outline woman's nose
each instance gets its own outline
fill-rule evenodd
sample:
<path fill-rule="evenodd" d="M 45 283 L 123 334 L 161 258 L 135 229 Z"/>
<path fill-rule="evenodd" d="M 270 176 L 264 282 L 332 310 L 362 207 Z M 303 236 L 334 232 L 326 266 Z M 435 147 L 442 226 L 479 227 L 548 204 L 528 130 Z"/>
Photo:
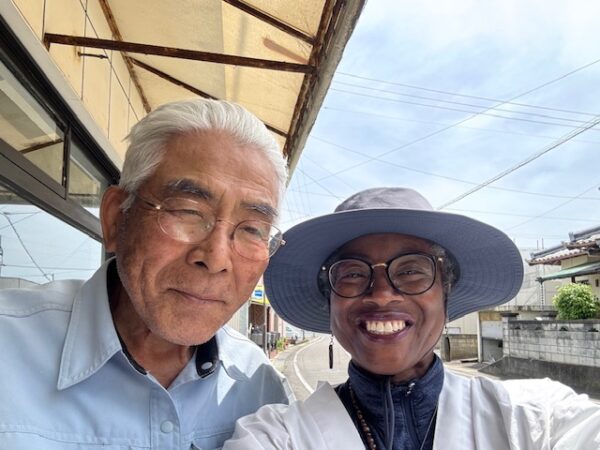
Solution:
<path fill-rule="evenodd" d="M 382 266 L 373 268 L 373 277 L 370 291 L 367 297 L 378 302 L 386 302 L 400 299 L 404 299 L 403 295 L 392 286 L 388 277 L 385 267 Z"/>

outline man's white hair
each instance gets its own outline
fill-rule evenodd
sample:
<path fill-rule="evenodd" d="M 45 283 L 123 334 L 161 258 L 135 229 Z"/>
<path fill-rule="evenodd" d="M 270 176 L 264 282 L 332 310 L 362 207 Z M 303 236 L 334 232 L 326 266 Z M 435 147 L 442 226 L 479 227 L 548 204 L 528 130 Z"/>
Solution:
<path fill-rule="evenodd" d="M 164 104 L 139 121 L 131 130 L 127 137 L 129 143 L 120 180 L 119 187 L 130 194 L 120 207 L 125 210 L 131 206 L 136 191 L 154 172 L 165 156 L 167 142 L 174 136 L 196 131 L 219 130 L 228 133 L 242 145 L 255 147 L 261 150 L 268 159 L 273 164 L 279 185 L 278 204 L 282 203 L 288 173 L 286 162 L 274 136 L 257 117 L 239 105 L 222 100 L 193 99 Z M 248 161 L 248 171 L 252 172 L 252 161 Z"/>

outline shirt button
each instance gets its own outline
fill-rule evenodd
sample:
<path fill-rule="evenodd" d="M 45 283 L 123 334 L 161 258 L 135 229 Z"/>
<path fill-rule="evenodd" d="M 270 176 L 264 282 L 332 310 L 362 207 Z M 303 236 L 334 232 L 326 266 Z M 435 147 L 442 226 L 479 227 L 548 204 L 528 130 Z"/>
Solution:
<path fill-rule="evenodd" d="M 213 363 L 208 361 L 203 363 L 202 362 L 201 366 L 200 366 L 202 370 L 206 371 L 212 368 L 213 367 Z"/>
<path fill-rule="evenodd" d="M 174 427 L 174 423 L 168 420 L 167 420 L 163 422 L 162 421 L 160 428 L 163 433 L 169 433 L 173 431 Z"/>

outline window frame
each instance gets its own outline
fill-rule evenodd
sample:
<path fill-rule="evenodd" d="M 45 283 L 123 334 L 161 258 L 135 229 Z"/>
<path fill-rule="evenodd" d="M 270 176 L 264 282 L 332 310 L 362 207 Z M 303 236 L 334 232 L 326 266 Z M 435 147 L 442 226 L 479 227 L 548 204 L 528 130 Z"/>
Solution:
<path fill-rule="evenodd" d="M 15 149 L 0 139 L 0 183 L 27 201 L 101 242 L 102 238 L 100 220 L 77 202 L 69 198 L 68 190 L 69 180 L 70 146 L 73 139 L 77 140 L 85 155 L 104 177 L 108 185 L 117 184 L 121 172 L 106 155 L 61 97 L 9 28 L 2 17 L 0 17 L 0 60 L 64 132 L 64 141 L 62 175 L 62 183 L 58 183 L 42 170 Z"/>

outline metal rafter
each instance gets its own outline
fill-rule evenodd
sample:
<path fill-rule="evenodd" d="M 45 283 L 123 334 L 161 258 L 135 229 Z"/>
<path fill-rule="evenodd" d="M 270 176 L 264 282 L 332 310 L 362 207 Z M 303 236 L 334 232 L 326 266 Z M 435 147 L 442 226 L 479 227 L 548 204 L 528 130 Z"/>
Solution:
<path fill-rule="evenodd" d="M 48 48 L 52 43 L 64 45 L 79 46 L 119 51 L 185 59 L 231 65 L 258 68 L 271 70 L 311 74 L 315 72 L 315 68 L 310 65 L 285 62 L 214 53 L 208 52 L 152 45 L 85 37 L 48 33 L 44 34 L 44 42 Z"/>
<path fill-rule="evenodd" d="M 308 63 L 317 68 L 322 52 L 324 41 L 328 36 L 330 37 L 334 27 L 332 20 L 335 9 L 340 9 L 344 1 L 326 0 L 322 13 L 321 18 L 316 37 L 316 43 L 313 47 Z M 308 98 L 310 91 L 316 80 L 316 72 L 312 74 L 306 74 L 301 87 L 295 107 L 290 128 L 290 139 L 287 140 L 283 151 L 288 160 L 291 158 L 291 149 L 297 136 L 297 131 L 300 125 L 299 121 L 303 117 L 308 106 Z"/>
<path fill-rule="evenodd" d="M 130 58 L 133 64 L 173 84 L 181 87 L 201 97 L 211 99 L 217 99 L 217 98 L 195 87 L 188 84 L 161 71 L 160 70 L 134 58 Z M 284 132 L 266 123 L 265 124 L 266 128 L 275 133 L 287 139 L 287 134 Z"/>
<path fill-rule="evenodd" d="M 252 6 L 241 0 L 222 0 L 226 3 L 272 26 L 277 28 L 294 37 L 304 41 L 311 45 L 315 44 L 315 38 L 287 24 Z"/>
<path fill-rule="evenodd" d="M 131 79 L 140 97 L 142 103 L 147 114 L 152 110 L 149 103 L 142 88 L 129 57 L 122 53 L 125 62 Z M 108 0 L 98 0 L 102 9 L 114 39 L 121 42 L 123 39 L 111 9 L 108 4 Z"/>

